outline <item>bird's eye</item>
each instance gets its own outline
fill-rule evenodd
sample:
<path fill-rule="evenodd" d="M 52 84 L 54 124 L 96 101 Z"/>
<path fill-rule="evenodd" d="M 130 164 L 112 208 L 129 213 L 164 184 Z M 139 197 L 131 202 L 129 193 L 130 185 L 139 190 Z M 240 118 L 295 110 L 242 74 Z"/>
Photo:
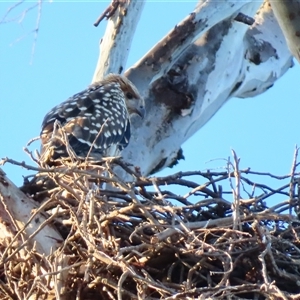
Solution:
<path fill-rule="evenodd" d="M 126 96 L 128 99 L 133 99 L 133 95 L 129 92 L 128 93 L 127 91 Z"/>

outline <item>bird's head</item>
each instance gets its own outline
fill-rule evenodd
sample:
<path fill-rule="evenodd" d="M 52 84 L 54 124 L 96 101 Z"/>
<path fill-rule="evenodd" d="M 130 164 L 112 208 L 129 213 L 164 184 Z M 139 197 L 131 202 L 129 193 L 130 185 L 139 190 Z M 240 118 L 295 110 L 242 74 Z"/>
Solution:
<path fill-rule="evenodd" d="M 145 104 L 144 100 L 140 95 L 137 89 L 131 81 L 125 77 L 121 75 L 115 74 L 110 74 L 103 80 L 106 80 L 119 83 L 122 90 L 125 96 L 125 101 L 129 115 L 133 114 L 137 114 L 143 119 L 145 115 Z"/>

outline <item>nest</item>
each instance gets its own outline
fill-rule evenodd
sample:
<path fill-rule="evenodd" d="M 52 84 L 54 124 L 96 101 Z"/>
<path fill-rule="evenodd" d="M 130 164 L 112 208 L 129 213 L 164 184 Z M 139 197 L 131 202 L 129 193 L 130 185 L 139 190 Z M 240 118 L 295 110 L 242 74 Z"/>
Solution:
<path fill-rule="evenodd" d="M 291 174 L 281 177 L 268 174 L 239 169 L 238 160 L 234 156 L 234 163 L 228 162 L 228 168 L 221 172 L 180 172 L 170 176 L 145 178 L 135 170 L 118 160 L 106 161 L 101 164 L 72 164 L 50 169 L 38 169 L 39 187 L 28 184 L 22 189 L 38 201 L 48 217 L 47 224 L 56 227 L 62 237 L 59 248 L 47 257 L 33 250 L 25 252 L 20 250 L 2 266 L 0 297 L 4 299 L 238 299 L 300 299 L 300 257 L 299 238 L 300 222 L 297 216 L 299 204 L 298 181 L 295 162 Z M 282 186 L 274 189 L 258 181 L 268 178 L 288 181 Z M 267 199 L 277 195 L 285 200 L 271 207 L 266 204 Z M 117 177 L 116 168 L 126 173 L 134 180 L 126 182 Z M 187 192 L 179 197 L 172 189 L 179 187 Z M 7 254 L 14 251 L 14 245 L 10 245 Z"/>

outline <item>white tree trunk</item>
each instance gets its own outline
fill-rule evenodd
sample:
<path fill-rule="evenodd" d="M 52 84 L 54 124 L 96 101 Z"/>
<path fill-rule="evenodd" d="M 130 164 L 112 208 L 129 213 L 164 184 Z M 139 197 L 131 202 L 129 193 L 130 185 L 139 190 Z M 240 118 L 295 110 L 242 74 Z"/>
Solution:
<path fill-rule="evenodd" d="M 61 235 L 49 225 L 45 224 L 46 219 L 42 214 L 38 212 L 39 206 L 35 201 L 28 197 L 6 177 L 4 172 L 0 168 L 0 244 L 6 246 L 6 250 L 1 253 L 1 262 L 3 263 L 11 254 L 12 249 L 19 249 L 26 248 L 30 249 L 35 248 L 38 253 L 49 255 L 51 252 L 56 250 L 62 240 Z"/>
<path fill-rule="evenodd" d="M 123 158 L 128 162 L 140 168 L 144 176 L 173 164 L 181 156 L 180 149 L 181 145 L 207 122 L 230 97 L 252 97 L 264 92 L 293 65 L 292 57 L 285 42 L 285 38 L 280 28 L 268 1 L 263 2 L 255 1 L 219 1 L 209 0 L 199 2 L 194 11 L 176 26 L 132 67 L 124 73 L 136 85 L 146 102 L 147 115 L 143 123 L 138 119 L 132 119 L 133 127 L 131 140 L 129 145 L 122 154 Z M 100 80 L 103 73 L 112 72 L 119 73 L 119 66 L 125 66 L 127 55 L 120 55 L 129 48 L 136 25 L 136 16 L 132 9 L 129 15 L 129 9 L 126 16 L 128 24 L 135 24 L 115 37 L 115 42 L 105 46 L 106 50 L 105 61 L 118 62 L 113 64 L 111 68 L 102 68 L 99 62 L 95 72 L 94 81 Z M 255 19 L 255 23 L 251 26 L 233 20 L 240 12 Z M 103 41 L 109 40 L 110 35 L 116 36 L 112 28 L 117 28 L 109 23 Z M 139 14 L 144 4 L 140 3 Z M 116 17 L 109 22 L 115 22 Z"/>
<path fill-rule="evenodd" d="M 135 1 L 130 0 L 127 4 L 120 5 L 115 13 L 108 21 L 105 37 L 100 42 L 100 53 L 97 65 L 92 82 L 96 82 L 102 80 L 104 76 L 110 73 L 121 73 L 124 69 L 129 53 L 132 40 L 145 3 L 144 0 Z"/>
<path fill-rule="evenodd" d="M 271 5 L 277 20 L 281 28 L 284 33 L 286 40 L 290 50 L 297 60 L 300 62 L 300 1 L 298 0 L 281 1 L 275 0 L 270 0 Z"/>

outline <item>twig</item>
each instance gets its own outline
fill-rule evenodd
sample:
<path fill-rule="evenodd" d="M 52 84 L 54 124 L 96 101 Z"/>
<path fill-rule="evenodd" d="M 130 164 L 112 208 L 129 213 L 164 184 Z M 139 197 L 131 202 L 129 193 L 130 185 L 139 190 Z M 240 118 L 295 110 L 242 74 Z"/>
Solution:
<path fill-rule="evenodd" d="M 299 149 L 296 145 L 295 149 L 294 156 L 293 160 L 292 165 L 290 176 L 291 180 L 290 181 L 290 191 L 289 189 L 290 203 L 295 197 L 295 179 L 294 181 L 296 169 L 297 164 L 298 154 Z M 292 206 L 290 206 L 289 211 L 290 214 L 292 214 Z"/>
<path fill-rule="evenodd" d="M 27 298 L 37 291 L 38 295 L 53 293 L 57 296 L 72 287 L 77 296 L 83 298 L 88 294 L 97 299 L 145 298 L 182 299 L 202 297 L 216 299 L 227 299 L 247 295 L 252 299 L 276 297 L 286 299 L 297 299 L 293 292 L 298 289 L 297 283 L 300 267 L 298 246 L 300 222 L 296 215 L 280 213 L 298 204 L 298 191 L 294 189 L 292 199 L 290 185 L 293 181 L 295 185 L 298 164 L 293 161 L 293 172 L 285 178 L 266 173 L 257 175 L 266 178 L 286 179 L 280 188 L 274 188 L 263 182 L 251 181 L 246 175 L 257 173 L 240 167 L 237 154 L 233 151 L 234 163 L 228 163 L 228 172 L 180 172 L 170 176 L 145 178 L 125 164 L 123 170 L 134 177 L 136 182 L 125 182 L 114 172 L 114 165 L 119 166 L 118 160 L 107 158 L 99 166 L 88 161 L 76 162 L 64 161 L 60 168 L 41 168 L 37 179 L 45 177 L 54 181 L 55 187 L 47 192 L 48 201 L 40 207 L 38 211 L 54 209 L 51 221 L 59 226 L 60 230 L 66 231 L 61 248 L 42 260 L 42 267 L 35 250 L 28 249 L 30 245 L 26 241 L 20 246 L 14 243 L 22 233 L 22 229 L 0 252 L 4 258 L 2 275 L 20 298 Z M 171 183 L 190 189 L 184 197 L 194 196 L 190 201 L 167 190 Z M 261 201 L 273 195 L 281 195 L 285 197 L 283 201 L 271 207 Z M 111 182 L 117 191 L 99 190 L 102 180 Z M 231 185 L 231 192 L 219 187 L 234 178 L 236 182 Z M 34 278 L 16 287 L 15 281 Z M 241 193 L 245 193 L 252 197 L 241 200 Z M 0 296 L 10 294 L 0 287 Z M 170 197 L 181 202 L 179 206 L 176 201 L 169 202 Z M 104 171 L 108 173 L 109 179 L 101 175 Z M 15 163 L 19 166 L 26 167 L 26 163 Z M 236 204 L 231 208 L 232 196 Z M 3 162 L 15 162 L 5 158 Z M 261 272 L 263 268 L 263 286 Z M 57 287 L 52 290 L 50 284 Z"/>
<path fill-rule="evenodd" d="M 235 189 L 233 189 L 233 195 L 234 197 L 232 213 L 233 211 L 233 229 L 237 229 L 241 230 L 240 217 L 240 178 L 239 163 L 239 159 L 237 156 L 235 151 L 233 149 L 232 152 L 234 160 L 234 165 L 235 185 Z"/>
<path fill-rule="evenodd" d="M 118 283 L 117 287 L 118 285 L 117 294 L 118 300 L 122 300 L 123 299 L 122 294 L 123 289 L 122 286 L 124 282 L 129 275 L 131 273 L 128 271 L 124 271 L 126 272 L 123 272 L 119 279 Z"/>
<path fill-rule="evenodd" d="M 242 13 L 238 13 L 238 14 L 235 18 L 234 20 L 245 24 L 247 25 L 251 25 L 250 26 L 254 24 L 255 20 L 253 18 Z"/>
<path fill-rule="evenodd" d="M 112 2 L 98 18 L 94 24 L 95 27 L 97 27 L 104 18 L 108 19 L 112 17 L 121 3 L 124 1 L 120 0 L 112 0 Z"/>

